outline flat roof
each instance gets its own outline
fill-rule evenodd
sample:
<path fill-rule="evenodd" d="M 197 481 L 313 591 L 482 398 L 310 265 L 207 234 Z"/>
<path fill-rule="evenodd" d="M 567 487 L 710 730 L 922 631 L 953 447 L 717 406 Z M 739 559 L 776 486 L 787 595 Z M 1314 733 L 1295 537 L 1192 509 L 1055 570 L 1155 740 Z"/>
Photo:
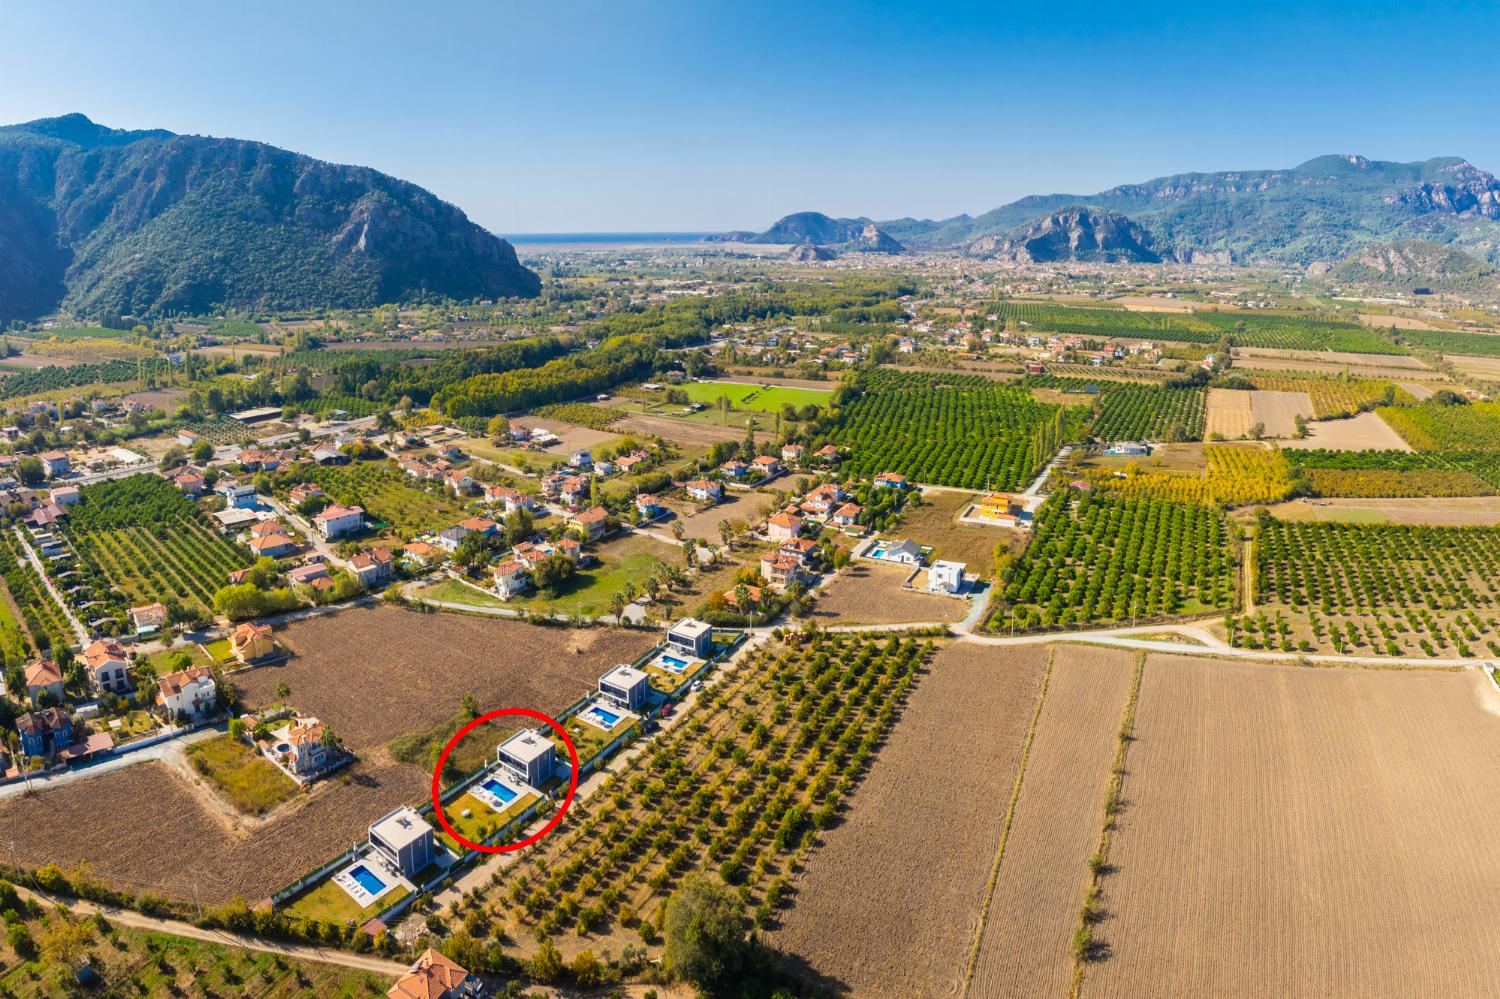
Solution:
<path fill-rule="evenodd" d="M 601 683 L 608 682 L 618 684 L 627 688 L 649 681 L 647 674 L 643 671 L 626 664 L 619 664 L 599 678 Z"/>
<path fill-rule="evenodd" d="M 242 422 L 250 422 L 264 420 L 279 416 L 282 412 L 281 407 L 262 407 L 237 412 L 230 414 L 232 419 Z"/>
<path fill-rule="evenodd" d="M 554 751 L 552 742 L 533 731 L 528 730 L 516 734 L 500 745 L 500 751 L 511 757 L 526 763 L 532 762 Z"/>
<path fill-rule="evenodd" d="M 948 560 L 938 560 L 933 563 L 931 569 L 946 568 L 954 568 L 961 572 L 966 569 L 966 563 Z"/>
<path fill-rule="evenodd" d="M 432 829 L 413 808 L 401 806 L 371 825 L 369 829 L 370 834 L 377 837 L 384 843 L 397 850 L 416 842 L 432 833 Z"/>
<path fill-rule="evenodd" d="M 688 617 L 678 622 L 671 627 L 669 633 L 695 638 L 701 635 L 711 632 L 711 624 Z"/>

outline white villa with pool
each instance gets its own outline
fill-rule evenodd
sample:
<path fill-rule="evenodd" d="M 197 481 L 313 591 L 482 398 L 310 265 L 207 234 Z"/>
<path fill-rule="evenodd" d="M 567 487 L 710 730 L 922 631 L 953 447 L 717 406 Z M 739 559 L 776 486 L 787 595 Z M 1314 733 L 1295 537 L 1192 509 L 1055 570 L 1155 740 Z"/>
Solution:
<path fill-rule="evenodd" d="M 497 746 L 497 761 L 501 768 L 533 788 L 539 788 L 551 778 L 556 767 L 555 746 L 551 740 L 534 730 L 523 730 Z"/>

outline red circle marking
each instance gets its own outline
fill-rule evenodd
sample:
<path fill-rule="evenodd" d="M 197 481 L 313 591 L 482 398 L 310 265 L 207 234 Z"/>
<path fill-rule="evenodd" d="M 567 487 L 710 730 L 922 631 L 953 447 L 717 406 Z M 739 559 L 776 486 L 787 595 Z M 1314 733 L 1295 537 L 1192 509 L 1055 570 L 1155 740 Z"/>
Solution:
<path fill-rule="evenodd" d="M 438 759 L 432 782 L 432 798 L 435 816 L 443 829 L 454 839 L 465 846 L 479 852 L 498 854 L 518 850 L 538 842 L 557 827 L 573 801 L 578 785 L 579 760 L 575 745 L 562 726 L 554 719 L 540 712 L 524 708 L 506 708 L 485 713 L 462 727 L 445 745 Z M 545 723 L 552 728 L 565 743 L 570 757 L 571 769 L 570 782 L 567 794 L 558 810 L 545 827 L 523 840 L 514 843 L 491 846 L 481 845 L 466 838 L 457 832 L 447 818 L 441 802 L 440 776 L 449 756 L 457 743 L 478 726 L 495 719 L 508 716 L 521 716 Z"/>

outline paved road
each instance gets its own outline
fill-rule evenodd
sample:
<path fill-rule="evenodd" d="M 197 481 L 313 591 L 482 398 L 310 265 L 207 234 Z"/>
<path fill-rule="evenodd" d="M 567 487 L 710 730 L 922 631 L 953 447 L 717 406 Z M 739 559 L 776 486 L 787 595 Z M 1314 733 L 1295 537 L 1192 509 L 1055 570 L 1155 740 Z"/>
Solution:
<path fill-rule="evenodd" d="M 29 780 L 0 785 L 0 800 L 21 796 L 32 791 L 42 791 L 109 773 L 140 763 L 162 760 L 170 754 L 179 753 L 183 746 L 210 738 L 221 733 L 225 729 L 209 726 L 144 748 L 111 756 L 98 763 L 54 773 L 36 775 Z"/>

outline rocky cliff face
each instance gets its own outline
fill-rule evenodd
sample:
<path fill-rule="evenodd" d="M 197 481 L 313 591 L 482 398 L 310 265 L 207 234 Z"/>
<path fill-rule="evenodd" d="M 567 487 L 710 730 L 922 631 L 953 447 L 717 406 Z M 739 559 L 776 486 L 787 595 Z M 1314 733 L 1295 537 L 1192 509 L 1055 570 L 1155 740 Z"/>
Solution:
<path fill-rule="evenodd" d="M 1020 262 L 1159 262 L 1161 257 L 1152 247 L 1152 236 L 1144 228 L 1123 215 L 1081 207 L 1074 207 L 1048 215 L 1017 231 L 1008 234 L 983 237 L 970 244 L 969 251 L 972 255 L 1010 259 Z"/>
<path fill-rule="evenodd" d="M 144 315 L 171 311 L 204 312 L 219 308 L 355 307 L 421 298 L 535 296 L 541 287 L 538 277 L 519 263 L 511 245 L 474 224 L 458 209 L 417 186 L 367 168 L 335 165 L 252 141 L 106 129 L 79 114 L 0 129 L 0 319 L 27 318 L 63 307 L 82 315 Z"/>
<path fill-rule="evenodd" d="M 1494 219 L 1500 219 L 1500 181 L 1490 174 L 1473 166 L 1465 160 L 1439 170 L 1440 177 L 1387 196 L 1384 204 L 1406 208 L 1419 212 Z"/>
<path fill-rule="evenodd" d="M 881 230 L 875 224 L 871 223 L 864 226 L 858 236 L 846 244 L 847 249 L 858 252 L 872 252 L 898 254 L 904 251 L 902 244 Z"/>
<path fill-rule="evenodd" d="M 1410 293 L 1416 286 L 1444 290 L 1500 290 L 1500 270 L 1451 247 L 1426 241 L 1412 240 L 1366 246 L 1331 269 L 1332 276 L 1339 281 L 1373 286 Z"/>
<path fill-rule="evenodd" d="M 787 254 L 787 259 L 796 262 L 816 262 L 832 260 L 838 258 L 838 253 L 830 248 L 810 243 L 801 243 L 791 248 Z"/>

